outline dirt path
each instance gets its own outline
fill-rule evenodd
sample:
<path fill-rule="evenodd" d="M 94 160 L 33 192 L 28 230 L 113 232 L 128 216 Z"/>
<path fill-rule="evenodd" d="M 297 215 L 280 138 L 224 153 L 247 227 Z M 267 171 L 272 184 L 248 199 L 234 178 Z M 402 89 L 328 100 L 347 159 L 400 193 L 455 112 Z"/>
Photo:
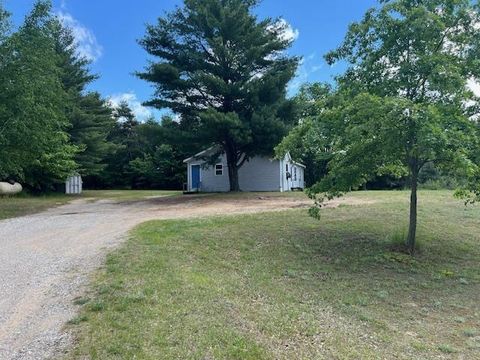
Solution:
<path fill-rule="evenodd" d="M 58 350 L 67 347 L 71 339 L 62 330 L 63 325 L 75 315 L 74 299 L 82 293 L 83 288 L 88 282 L 88 274 L 101 265 L 108 250 L 122 242 L 129 229 L 142 222 L 153 219 L 167 219 L 283 210 L 309 206 L 309 201 L 302 197 L 288 197 L 273 195 L 253 195 L 225 196 L 216 195 L 185 197 L 152 198 L 144 201 L 128 203 L 117 203 L 105 200 L 94 202 L 81 200 L 35 215 L 0 221 L 0 359 L 44 359 L 54 356 Z"/>

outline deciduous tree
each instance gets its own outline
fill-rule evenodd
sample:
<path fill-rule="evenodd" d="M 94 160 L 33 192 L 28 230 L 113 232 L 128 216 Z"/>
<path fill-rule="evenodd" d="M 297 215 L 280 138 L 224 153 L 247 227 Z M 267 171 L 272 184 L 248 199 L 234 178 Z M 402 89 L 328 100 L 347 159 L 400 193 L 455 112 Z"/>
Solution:
<path fill-rule="evenodd" d="M 320 200 L 334 196 L 360 186 L 369 179 L 381 173 L 407 174 L 411 185 L 410 215 L 407 245 L 409 251 L 414 252 L 417 226 L 417 188 L 419 172 L 425 164 L 432 163 L 442 171 L 465 177 L 478 172 L 478 161 L 473 155 L 478 147 L 478 130 L 475 119 L 478 99 L 467 87 L 467 82 L 478 79 L 480 74 L 479 51 L 479 32 L 480 20 L 478 7 L 468 0 L 381 0 L 379 7 L 369 10 L 361 21 L 351 25 L 343 43 L 339 48 L 329 53 L 326 58 L 330 64 L 343 60 L 350 64 L 345 74 L 339 77 L 338 91 L 343 98 L 343 102 L 323 115 L 336 119 L 338 135 L 334 144 L 334 157 L 329 166 L 329 174 L 312 188 L 312 194 Z"/>
<path fill-rule="evenodd" d="M 0 178 L 10 178 L 22 181 L 32 188 L 39 190 L 49 189 L 57 182 L 62 181 L 75 167 L 74 158 L 77 148 L 69 142 L 69 137 L 66 131 L 69 125 L 64 109 L 64 104 L 67 98 L 61 82 L 58 64 L 59 59 L 55 49 L 55 43 L 50 32 L 53 20 L 49 1 L 38 1 L 19 30 L 6 38 L 1 45 L 2 60 L 0 67 L 0 81 L 2 88 L 0 95 Z"/>

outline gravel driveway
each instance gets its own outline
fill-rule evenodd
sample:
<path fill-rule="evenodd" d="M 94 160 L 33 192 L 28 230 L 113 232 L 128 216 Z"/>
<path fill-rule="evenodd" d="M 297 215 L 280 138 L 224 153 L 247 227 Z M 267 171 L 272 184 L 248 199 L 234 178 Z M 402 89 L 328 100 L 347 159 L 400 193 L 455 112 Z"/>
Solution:
<path fill-rule="evenodd" d="M 238 196 L 200 195 L 191 197 L 167 197 L 127 203 L 119 203 L 103 200 L 94 202 L 84 199 L 35 215 L 0 221 L 0 359 L 42 359 L 55 357 L 70 345 L 70 336 L 63 331 L 64 324 L 75 315 L 74 299 L 83 293 L 90 273 L 102 264 L 105 255 L 110 249 L 123 241 L 128 230 L 145 220 L 180 218 L 280 210 L 308 206 L 308 200 L 298 197 L 260 196 Z"/>

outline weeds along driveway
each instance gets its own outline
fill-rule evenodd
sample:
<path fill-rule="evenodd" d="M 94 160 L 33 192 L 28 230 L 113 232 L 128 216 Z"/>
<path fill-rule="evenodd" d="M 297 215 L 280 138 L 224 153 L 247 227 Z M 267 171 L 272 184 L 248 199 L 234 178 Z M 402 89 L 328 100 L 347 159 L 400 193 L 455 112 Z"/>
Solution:
<path fill-rule="evenodd" d="M 189 197 L 180 196 L 148 199 L 143 201 L 117 203 L 107 200 L 93 201 L 83 199 L 39 214 L 0 221 L 0 359 L 43 359 L 51 357 L 69 346 L 71 340 L 62 330 L 65 323 L 75 316 L 74 299 L 82 294 L 83 288 L 88 282 L 88 274 L 103 263 L 105 254 L 113 247 L 122 242 L 129 229 L 142 222 L 154 219 L 168 219 L 284 210 L 308 206 L 310 201 L 300 196 L 287 196 L 256 194 L 235 195 L 201 195 Z"/>

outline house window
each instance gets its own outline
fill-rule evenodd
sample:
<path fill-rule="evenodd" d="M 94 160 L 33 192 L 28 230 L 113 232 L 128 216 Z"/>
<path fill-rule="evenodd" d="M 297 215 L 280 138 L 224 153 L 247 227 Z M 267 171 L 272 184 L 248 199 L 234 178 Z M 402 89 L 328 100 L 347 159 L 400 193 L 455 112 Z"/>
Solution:
<path fill-rule="evenodd" d="M 293 168 L 294 172 L 294 181 L 297 181 L 297 168 L 295 167 Z"/>
<path fill-rule="evenodd" d="M 223 164 L 219 164 L 215 165 L 215 175 L 218 176 L 223 176 Z"/>

